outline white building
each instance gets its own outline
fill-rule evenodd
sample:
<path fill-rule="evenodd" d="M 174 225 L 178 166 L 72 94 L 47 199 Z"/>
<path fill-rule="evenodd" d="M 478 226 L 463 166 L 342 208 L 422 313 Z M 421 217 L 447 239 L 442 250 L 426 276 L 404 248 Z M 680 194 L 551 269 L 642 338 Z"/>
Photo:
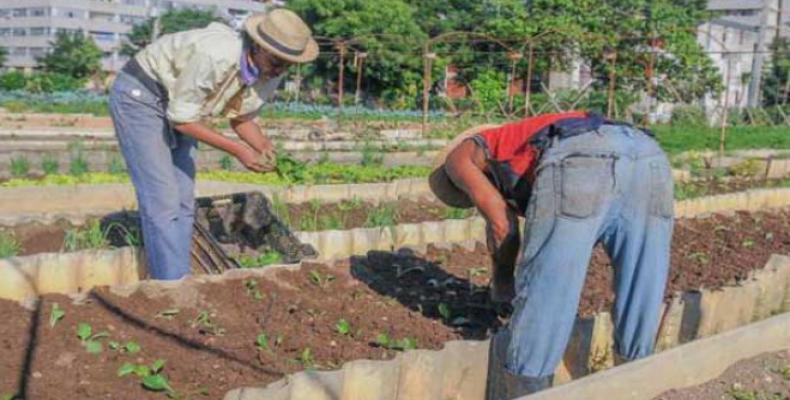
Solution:
<path fill-rule="evenodd" d="M 122 67 L 126 60 L 119 53 L 123 41 L 134 25 L 170 9 L 186 8 L 213 9 L 231 23 L 238 23 L 251 12 L 264 10 L 270 2 L 258 0 L 23 0 L 0 0 L 0 47 L 6 48 L 8 53 L 5 67 L 29 70 L 37 66 L 36 58 L 46 54 L 58 31 L 82 31 L 93 38 L 104 54 L 102 61 L 104 69 L 108 71 L 116 71 Z"/>

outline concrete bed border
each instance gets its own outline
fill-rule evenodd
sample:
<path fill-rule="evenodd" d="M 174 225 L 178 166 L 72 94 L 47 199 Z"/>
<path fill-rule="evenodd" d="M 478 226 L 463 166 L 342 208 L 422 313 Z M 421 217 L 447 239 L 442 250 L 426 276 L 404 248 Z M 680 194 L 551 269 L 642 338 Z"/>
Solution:
<path fill-rule="evenodd" d="M 60 293 L 64 294 L 85 291 L 95 286 L 124 284 L 139 281 L 144 274 L 145 266 L 138 249 L 126 248 L 87 251 L 71 253 L 49 253 L 0 259 L 0 298 L 21 300 L 43 293 Z M 485 222 L 480 216 L 466 219 L 437 221 L 378 228 L 361 228 L 339 231 L 295 232 L 300 241 L 312 245 L 319 253 L 318 260 L 330 260 L 364 254 L 371 250 L 390 250 L 402 247 L 424 247 L 430 244 L 475 242 L 483 239 L 485 234 Z M 750 211 L 790 206 L 790 189 L 763 189 L 676 202 L 675 210 L 677 218 L 688 218 L 716 212 L 723 212 L 739 210 Z"/>
<path fill-rule="evenodd" d="M 733 362 L 764 352 L 790 348 L 790 302 L 790 256 L 773 255 L 763 270 L 758 270 L 752 278 L 738 287 L 728 287 L 718 291 L 701 290 L 677 294 L 667 313 L 668 318 L 659 334 L 658 354 L 587 378 L 574 381 L 591 373 L 605 370 L 614 366 L 611 316 L 604 311 L 591 318 L 578 319 L 562 364 L 555 373 L 556 388 L 528 399 L 649 399 L 668 389 L 702 383 L 714 378 Z M 311 371 L 296 373 L 262 388 L 249 387 L 231 390 L 223 400 L 353 400 L 360 399 L 393 400 L 431 400 L 448 398 L 470 400 L 484 400 L 488 358 L 488 341 L 457 341 L 446 343 L 444 349 L 437 351 L 419 350 L 406 352 L 389 361 L 356 360 L 344 364 L 340 370 L 319 372 Z M 655 379 L 659 371 L 663 379 Z"/>

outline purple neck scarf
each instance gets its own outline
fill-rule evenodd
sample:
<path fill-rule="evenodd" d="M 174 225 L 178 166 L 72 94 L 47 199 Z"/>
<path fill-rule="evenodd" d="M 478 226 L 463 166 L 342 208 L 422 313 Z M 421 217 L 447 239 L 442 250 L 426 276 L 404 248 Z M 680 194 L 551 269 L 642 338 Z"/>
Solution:
<path fill-rule="evenodd" d="M 240 68 L 241 78 L 243 82 L 246 86 L 251 86 L 259 79 L 260 71 L 253 63 L 249 62 L 249 51 L 246 47 L 242 53 L 240 64 Z"/>

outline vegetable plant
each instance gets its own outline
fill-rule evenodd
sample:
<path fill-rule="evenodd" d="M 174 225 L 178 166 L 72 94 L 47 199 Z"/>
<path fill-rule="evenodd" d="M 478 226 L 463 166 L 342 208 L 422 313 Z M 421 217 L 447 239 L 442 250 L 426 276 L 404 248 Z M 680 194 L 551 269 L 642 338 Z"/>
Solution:
<path fill-rule="evenodd" d="M 237 261 L 242 268 L 259 268 L 278 263 L 282 261 L 282 256 L 276 251 L 267 251 L 255 257 L 253 257 L 246 255 L 242 255 L 237 258 Z"/>
<path fill-rule="evenodd" d="M 4 258 L 16 256 L 21 250 L 21 246 L 12 233 L 0 231 L 0 258 Z"/>
<path fill-rule="evenodd" d="M 143 387 L 148 390 L 159 392 L 167 392 L 169 397 L 174 397 L 175 393 L 163 371 L 166 361 L 161 359 L 158 359 L 149 365 L 136 365 L 128 362 L 123 364 L 119 369 L 117 373 L 118 377 L 123 377 L 129 375 L 134 375 L 138 377 Z"/>
<path fill-rule="evenodd" d="M 391 350 L 400 350 L 400 351 L 416 349 L 417 345 L 416 339 L 407 337 L 403 338 L 399 340 L 395 340 L 389 336 L 389 334 L 382 332 L 377 335 L 375 343 L 379 346 Z"/>
<path fill-rule="evenodd" d="M 350 335 L 351 333 L 351 327 L 350 323 L 346 320 L 344 319 L 340 319 L 336 324 L 335 326 L 336 330 L 339 334 L 344 336 L 346 335 Z"/>
<path fill-rule="evenodd" d="M 11 176 L 17 178 L 23 178 L 27 176 L 29 172 L 29 162 L 25 156 L 19 156 L 11 159 L 10 164 L 10 168 Z"/>
<path fill-rule="evenodd" d="M 384 204 L 386 205 L 380 205 L 371 210 L 368 215 L 365 223 L 365 227 L 381 227 L 394 226 L 396 223 L 396 213 L 394 205 Z"/>
<path fill-rule="evenodd" d="M 65 233 L 63 247 L 64 251 L 70 252 L 87 249 L 95 249 L 108 247 L 109 243 L 107 239 L 107 232 L 102 229 L 99 221 L 92 221 L 84 228 L 67 229 Z"/>
<path fill-rule="evenodd" d="M 231 157 L 229 155 L 225 154 L 220 158 L 219 163 L 221 169 L 225 171 L 229 171 L 233 170 L 233 161 Z"/>
<path fill-rule="evenodd" d="M 248 279 L 243 282 L 245 289 L 247 295 L 251 297 L 255 300 L 260 300 L 264 298 L 261 292 L 259 287 L 258 282 L 253 279 Z"/>
<path fill-rule="evenodd" d="M 65 316 L 65 310 L 61 309 L 58 303 L 53 303 L 51 308 L 49 321 L 51 329 L 54 328 L 57 323 Z"/>
<path fill-rule="evenodd" d="M 94 334 L 91 325 L 83 322 L 77 325 L 77 336 L 80 340 L 86 351 L 92 354 L 97 354 L 103 351 L 102 343 L 98 339 L 110 337 L 108 333 L 103 331 Z"/>
<path fill-rule="evenodd" d="M 114 341 L 108 341 L 108 347 L 112 350 L 117 350 L 126 353 L 132 354 L 137 353 L 141 350 L 141 346 L 137 343 L 133 341 L 130 341 L 122 345 L 121 343 Z"/>
<path fill-rule="evenodd" d="M 115 174 L 117 175 L 127 173 L 123 162 L 118 155 L 114 155 L 109 159 L 108 170 L 109 174 Z"/>
<path fill-rule="evenodd" d="M 299 360 L 301 364 L 302 364 L 304 368 L 312 368 L 315 366 L 315 362 L 314 357 L 310 348 L 304 348 L 300 355 Z"/>
<path fill-rule="evenodd" d="M 59 161 L 53 156 L 48 154 L 43 156 L 41 165 L 43 172 L 47 175 L 51 175 L 57 173 L 59 169 Z"/>
<path fill-rule="evenodd" d="M 211 314 L 208 311 L 202 310 L 196 317 L 192 322 L 192 327 L 197 328 L 201 334 L 207 334 L 215 336 L 221 336 L 225 334 L 225 329 L 216 324 Z"/>

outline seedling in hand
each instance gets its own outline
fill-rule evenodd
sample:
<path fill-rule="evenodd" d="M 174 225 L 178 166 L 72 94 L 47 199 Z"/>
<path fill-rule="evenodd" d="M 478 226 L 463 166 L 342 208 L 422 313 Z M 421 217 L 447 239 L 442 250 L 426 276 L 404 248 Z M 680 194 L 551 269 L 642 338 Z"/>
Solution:
<path fill-rule="evenodd" d="M 52 328 L 54 328 L 57 323 L 65 316 L 65 312 L 64 310 L 60 308 L 58 303 L 53 303 L 50 314 L 50 320 L 49 320 L 51 329 Z"/>
<path fill-rule="evenodd" d="M 97 340 L 109 336 L 108 332 L 100 332 L 93 335 L 91 325 L 84 323 L 79 323 L 77 327 L 77 335 L 80 340 L 87 351 L 92 354 L 97 354 L 102 352 L 102 344 Z"/>

